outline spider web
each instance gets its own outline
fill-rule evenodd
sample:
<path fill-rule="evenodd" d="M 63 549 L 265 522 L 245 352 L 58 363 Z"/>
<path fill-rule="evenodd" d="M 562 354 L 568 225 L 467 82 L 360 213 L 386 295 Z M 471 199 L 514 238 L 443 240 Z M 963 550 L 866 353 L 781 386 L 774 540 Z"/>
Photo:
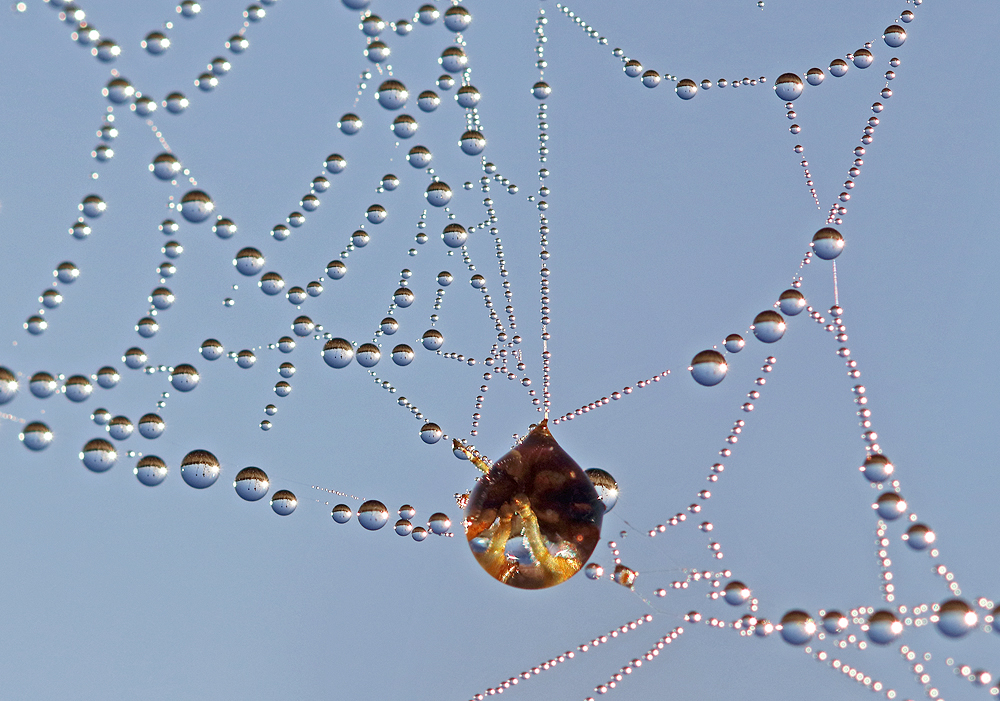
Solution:
<path fill-rule="evenodd" d="M 685 696 L 844 698 L 866 693 L 774 635 L 763 639 L 703 625 L 713 615 L 730 624 L 747 610 L 707 599 L 708 586 L 653 595 L 694 569 L 729 570 L 761 601 L 759 614 L 776 622 L 789 609 L 882 608 L 871 488 L 854 472 L 865 456 L 850 387 L 865 384 L 880 444 L 896 465 L 905 499 L 938 534 L 942 561 L 957 574 L 966 600 L 995 596 L 996 567 L 987 552 L 998 521 L 990 451 L 992 363 L 964 356 L 997 346 L 991 268 L 995 98 L 969 67 L 982 65 L 995 7 L 846 3 L 816 9 L 734 2 L 718 7 L 573 5 L 610 42 L 602 47 L 546 2 L 547 162 L 539 164 L 535 8 L 468 4 L 474 22 L 464 35 L 487 146 L 483 156 L 519 189 L 513 196 L 496 179 L 481 193 L 482 163 L 457 149 L 467 116 L 436 83 L 438 55 L 456 39 L 437 22 L 403 37 L 384 30 L 394 77 L 406 83 L 419 134 L 397 145 L 373 93 L 387 76 L 365 58 L 355 13 L 332 1 L 319 7 L 282 0 L 247 28 L 248 51 L 232 56 L 222 43 L 243 26 L 242 3 L 206 3 L 199 17 L 184 20 L 169 4 L 86 3 L 87 19 L 124 48 L 117 62 L 101 64 L 68 38 L 56 10 L 34 1 L 0 25 L 8 71 L 2 203 L 4 365 L 22 374 L 20 393 L 0 423 L 11 496 L 0 531 L 12 574 L 0 586 L 11 606 L 6 629 L 21 643 L 3 662 L 3 676 L 21 696 L 73 695 L 242 697 L 281 693 L 467 698 L 648 613 L 654 621 L 504 692 L 526 698 L 582 698 L 678 625 L 686 633 L 612 690 L 632 698 L 660 698 L 664 688 Z M 438 237 L 447 216 L 422 198 L 430 176 L 406 164 L 405 151 L 419 143 L 431 148 L 435 173 L 453 188 L 455 220 L 469 226 L 484 218 L 483 197 L 493 198 L 528 375 L 541 393 L 538 251 L 537 169 L 547 166 L 553 415 L 558 416 L 670 368 L 670 377 L 552 430 L 583 467 L 602 467 L 617 477 L 623 494 L 603 530 L 639 574 L 635 592 L 578 577 L 552 590 L 525 593 L 499 586 L 480 570 L 459 537 L 421 542 L 329 521 L 329 505 L 347 499 L 311 486 L 417 507 L 418 521 L 440 510 L 460 520 L 451 495 L 471 487 L 476 474 L 442 443 L 424 446 L 416 419 L 396 402 L 404 395 L 428 418 L 496 459 L 539 415 L 519 381 L 490 380 L 477 437 L 468 433 L 495 330 L 460 252 L 451 255 Z M 756 342 L 747 327 L 789 284 L 844 179 L 891 54 L 903 59 L 844 218 L 845 252 L 837 261 L 840 299 L 861 379 L 846 378 L 833 336 L 802 314 L 773 347 Z M 895 645 L 842 653 L 845 660 L 907 697 L 985 695 L 949 667 L 990 668 L 995 637 L 979 630 L 956 642 L 945 638 L 911 626 Z M 186 113 L 149 116 L 170 148 L 240 231 L 224 241 L 166 208 L 192 186 L 159 182 L 146 169 L 163 147 L 146 121 L 115 105 L 115 158 L 102 164 L 89 157 L 109 103 L 100 93 L 112 68 L 158 100 L 179 89 L 192 100 Z M 368 342 L 387 309 L 404 267 L 416 296 L 374 370 L 399 390 L 389 395 L 356 364 L 337 372 L 319 360 L 320 342 L 305 336 L 288 356 L 269 348 L 304 313 L 334 336 Z M 243 246 L 257 246 L 290 287 L 318 279 L 362 223 L 373 240 L 346 258 L 349 274 L 297 309 L 234 271 L 230 260 Z M 152 442 L 135 435 L 119 445 L 119 463 L 106 475 L 89 474 L 76 456 L 86 441 L 105 434 L 88 417 L 99 406 L 137 421 L 165 392 L 166 433 Z M 872 40 L 875 65 L 807 89 L 794 106 L 803 133 L 793 136 L 771 85 L 778 74 L 827 64 Z M 888 527 L 897 604 L 938 603 L 950 595 L 926 554 L 907 550 L 899 521 Z M 178 297 L 152 340 L 136 335 L 167 239 L 156 227 L 167 216 L 181 223 L 178 273 L 165 283 Z M 31 397 L 25 380 L 36 371 L 90 375 L 109 363 L 123 373 L 120 385 L 80 403 Z M 660 72 L 698 80 L 768 76 L 767 85 L 712 88 L 683 103 L 667 81 L 650 91 L 622 74 L 614 46 Z M 224 485 L 245 465 L 257 465 L 300 498 L 298 513 L 280 520 L 263 504 L 243 504 Z M 731 333 L 748 338 L 720 387 L 699 388 L 685 370 L 692 356 Z M 349 163 L 287 242 L 267 235 L 293 211 L 333 151 Z M 64 259 L 82 271 L 37 338 L 20 328 Z M 144 347 L 152 367 L 195 364 L 202 382 L 190 395 L 173 391 L 164 373 L 126 370 L 119 356 L 133 345 Z M 197 493 L 178 479 L 179 458 L 194 448 L 212 450 L 224 464 L 221 481 Z M 506 321 L 493 235 L 470 233 L 468 253 Z M 714 493 L 698 517 L 714 523 L 711 539 L 688 523 L 649 540 L 645 532 L 687 508 L 706 487 Z M 829 262 L 805 266 L 802 293 L 822 315 L 834 302 Z M 135 483 L 125 449 L 162 455 L 171 470 L 155 490 Z M 82 198 L 95 192 L 109 204 L 85 241 L 66 236 Z M 258 355 L 254 368 L 200 358 L 198 346 L 208 336 Z M 46 421 L 56 440 L 40 455 L 16 445 L 20 419 Z M 481 361 L 472 368 L 418 347 L 436 311 L 446 347 Z M 916 12 L 906 45 L 890 52 L 878 37 L 903 8 Z M 213 92 L 202 93 L 190 83 L 217 54 L 234 64 Z M 717 485 L 704 480 L 737 419 L 747 422 Z M 173 46 L 162 56 L 146 56 L 138 42 L 168 20 Z M 926 688 L 898 652 L 901 644 L 932 656 Z M 279 362 L 296 364 L 289 398 L 274 396 Z M 395 341 L 415 347 L 414 364 L 396 368 L 387 355 Z M 361 133 L 346 137 L 334 125 L 349 110 L 365 119 Z M 415 4 L 371 6 L 387 21 L 413 16 Z M 433 89 L 444 104 L 426 115 L 413 104 L 418 92 Z M 456 276 L 435 311 L 436 274 L 446 268 Z M 799 159 L 806 157 L 824 210 L 815 209 Z M 370 204 L 383 203 L 390 217 L 376 227 L 363 218 Z M 375 192 L 388 171 L 401 177 L 399 191 Z M 269 432 L 258 429 L 268 402 L 280 407 Z M 778 359 L 763 388 L 753 383 L 769 355 Z M 752 389 L 763 393 L 752 414 L 739 411 Z M 613 558 L 603 541 L 593 557 L 610 571 Z M 424 209 L 430 241 L 415 243 Z M 724 559 L 712 559 L 708 542 L 721 543 Z"/>

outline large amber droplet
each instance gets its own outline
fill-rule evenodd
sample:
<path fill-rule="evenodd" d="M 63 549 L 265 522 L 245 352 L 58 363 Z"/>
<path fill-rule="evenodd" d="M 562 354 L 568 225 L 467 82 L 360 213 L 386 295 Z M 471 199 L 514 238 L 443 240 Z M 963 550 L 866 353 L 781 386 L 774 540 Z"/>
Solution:
<path fill-rule="evenodd" d="M 492 576 L 502 583 L 525 589 L 537 589 L 556 585 L 570 578 L 583 567 L 598 544 L 604 508 L 590 479 L 574 460 L 557 444 L 543 421 L 526 436 L 522 442 L 501 458 L 477 484 L 468 502 L 465 524 L 468 543 L 479 564 Z"/>

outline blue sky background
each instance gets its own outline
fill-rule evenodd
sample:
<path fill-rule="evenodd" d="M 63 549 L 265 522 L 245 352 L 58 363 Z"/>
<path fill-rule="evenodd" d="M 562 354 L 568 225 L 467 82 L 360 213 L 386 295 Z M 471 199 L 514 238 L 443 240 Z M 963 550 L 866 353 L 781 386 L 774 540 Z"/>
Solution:
<path fill-rule="evenodd" d="M 559 415 L 668 368 L 670 377 L 552 431 L 581 466 L 611 471 L 623 491 L 593 558 L 610 570 L 609 538 L 618 540 L 623 561 L 640 572 L 635 591 L 578 576 L 553 589 L 530 592 L 503 587 L 480 570 L 463 541 L 453 494 L 471 488 L 477 473 L 445 445 L 420 442 L 419 423 L 395 401 L 404 395 L 451 435 L 466 437 L 494 330 L 467 268 L 438 239 L 446 214 L 429 210 L 426 245 L 413 243 L 430 177 L 404 161 L 412 144 L 431 148 L 435 172 L 455 190 L 451 209 L 466 226 L 483 219 L 480 160 L 458 150 L 465 115 L 446 92 L 436 113 L 422 114 L 413 99 L 442 73 L 435 59 L 455 38 L 439 23 L 400 37 L 386 30 L 394 76 L 408 86 L 419 135 L 398 145 L 388 127 L 395 115 L 376 103 L 377 72 L 355 104 L 365 42 L 354 13 L 339 2 L 277 2 L 247 32 L 250 49 L 234 57 L 222 46 L 242 25 L 244 4 L 207 0 L 199 17 L 184 20 L 169 3 L 86 2 L 87 21 L 123 46 L 119 60 L 103 65 L 70 38 L 55 9 L 35 0 L 0 20 L 6 135 L 0 157 L 0 363 L 20 374 L 22 387 L 0 424 L 8 499 L 0 512 L 5 694 L 19 698 L 389 697 L 465 699 L 649 612 L 653 622 L 506 691 L 523 699 L 583 698 L 678 624 L 688 632 L 611 692 L 626 697 L 855 698 L 869 692 L 774 636 L 763 639 L 683 622 L 688 610 L 732 622 L 746 611 L 708 600 L 703 586 L 644 603 L 688 568 L 730 569 L 760 599 L 760 615 L 776 621 L 787 611 L 881 606 L 871 489 L 857 471 L 865 455 L 848 379 L 831 334 L 800 314 L 779 343 L 765 347 L 747 327 L 788 285 L 845 177 L 891 55 L 902 58 L 841 228 L 848 244 L 838 262 L 840 300 L 882 448 L 895 464 L 908 505 L 938 533 L 942 562 L 955 572 L 966 600 L 997 597 L 995 545 L 1000 520 L 995 475 L 996 312 L 997 96 L 989 87 L 991 39 L 999 30 L 996 3 L 791 3 L 581 3 L 570 6 L 609 40 L 601 47 L 547 2 L 548 146 L 553 414 Z M 520 192 L 491 185 L 528 372 L 540 391 L 537 209 L 526 199 L 537 187 L 536 4 L 469 2 L 474 21 L 465 36 L 489 158 Z M 156 101 L 179 89 L 192 100 L 186 113 L 151 115 L 173 152 L 240 230 L 228 241 L 181 219 L 179 272 L 166 283 L 178 297 L 152 340 L 136 335 L 167 239 L 156 227 L 188 187 L 155 180 L 146 166 L 163 149 L 144 120 L 116 105 L 115 158 L 103 164 L 89 156 L 109 103 L 100 93 L 114 68 Z M 369 341 L 406 266 L 416 298 L 375 370 L 400 390 L 387 394 L 356 364 L 336 372 L 320 360 L 321 342 L 306 338 L 290 356 L 268 349 L 301 313 L 351 341 Z M 390 212 L 368 246 L 347 258 L 350 273 L 296 309 L 282 297 L 267 297 L 230 265 L 237 249 L 256 245 L 290 286 L 317 279 L 376 201 Z M 331 521 L 330 507 L 342 499 L 310 485 L 417 508 L 417 524 L 438 510 L 452 515 L 457 537 L 413 540 Z M 954 642 L 932 630 L 908 628 L 900 642 L 933 657 L 927 668 L 943 698 L 987 696 L 951 672 L 946 658 L 997 673 L 997 635 L 979 630 Z M 119 463 L 105 475 L 88 472 L 76 457 L 86 441 L 105 434 L 89 417 L 98 406 L 138 421 L 166 391 L 166 433 L 152 442 L 136 434 L 119 445 Z M 475 445 L 497 459 L 538 416 L 518 382 L 492 380 Z M 872 40 L 875 65 L 807 89 L 794 104 L 803 133 L 794 136 L 771 86 L 776 75 L 828 64 Z M 939 603 L 949 597 L 927 554 L 908 550 L 900 521 L 889 528 L 897 604 Z M 120 369 L 122 382 L 82 403 L 32 397 L 25 381 L 36 371 L 90 375 L 106 364 Z M 667 81 L 651 91 L 623 74 L 615 46 L 647 67 L 697 81 L 766 76 L 769 84 L 709 90 L 682 102 Z M 841 658 L 909 698 L 925 693 L 895 647 L 843 652 Z M 247 464 L 267 470 L 272 488 L 296 492 L 299 509 L 287 519 L 238 498 L 229 485 Z M 294 209 L 332 151 L 349 161 L 304 226 L 280 243 L 267 234 Z M 692 357 L 732 332 L 748 338 L 722 385 L 700 388 L 685 370 Z M 64 259 L 82 270 L 40 337 L 21 329 Z M 651 540 L 644 534 L 710 489 L 703 513 L 726 556 L 716 564 L 692 522 Z M 419 348 L 443 268 L 456 275 L 439 312 L 445 348 L 480 360 L 473 369 Z M 166 374 L 126 370 L 120 355 L 137 344 L 155 365 L 194 364 L 202 383 L 188 395 L 171 390 Z M 192 449 L 211 450 L 224 465 L 217 485 L 197 492 L 180 480 L 179 460 Z M 467 250 L 502 313 L 504 304 L 491 236 L 476 230 Z M 824 314 L 834 301 L 830 263 L 813 260 L 801 291 Z M 159 488 L 139 485 L 124 450 L 162 456 L 171 472 Z M 253 369 L 201 358 L 197 347 L 208 336 L 258 355 Z M 67 235 L 82 198 L 95 192 L 109 204 L 85 241 Z M 56 440 L 37 455 L 18 444 L 19 419 L 49 423 Z M 737 419 L 748 421 L 718 484 L 704 480 Z M 192 81 L 219 54 L 234 64 L 213 93 L 200 93 Z M 904 46 L 890 51 L 880 34 L 906 8 L 916 12 Z M 768 354 L 778 358 L 752 414 L 739 411 Z M 169 20 L 172 48 L 149 56 L 138 43 Z M 297 366 L 289 398 L 275 397 L 276 367 L 287 360 Z M 385 21 L 413 16 L 415 3 L 387 2 L 371 6 Z M 386 352 L 401 341 L 418 351 L 411 366 L 395 367 Z M 363 116 L 365 128 L 349 138 L 335 124 L 349 110 Z M 824 210 L 818 212 L 804 184 L 800 158 L 807 158 Z M 280 406 L 271 432 L 258 429 L 268 402 Z M 374 192 L 387 171 L 403 181 L 395 193 Z"/>

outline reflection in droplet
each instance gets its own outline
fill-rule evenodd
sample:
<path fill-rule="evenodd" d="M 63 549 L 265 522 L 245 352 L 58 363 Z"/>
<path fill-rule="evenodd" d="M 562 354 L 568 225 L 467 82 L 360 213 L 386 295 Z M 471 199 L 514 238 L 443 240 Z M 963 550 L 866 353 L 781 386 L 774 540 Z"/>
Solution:
<path fill-rule="evenodd" d="M 366 529 L 372 531 L 381 529 L 388 522 L 389 514 L 388 510 L 382 502 L 375 500 L 370 500 L 365 502 L 358 508 L 358 522 Z"/>
<path fill-rule="evenodd" d="M 778 300 L 781 313 L 790 316 L 795 316 L 802 312 L 807 306 L 806 300 L 800 291 L 794 288 L 790 288 L 781 293 Z"/>
<path fill-rule="evenodd" d="M 147 439 L 155 439 L 162 435 L 165 430 L 166 424 L 162 417 L 157 414 L 149 413 L 142 416 L 138 423 L 138 430 L 140 435 Z"/>
<path fill-rule="evenodd" d="M 442 239 L 448 248 L 459 248 L 467 242 L 468 238 L 468 232 L 462 225 L 455 223 L 447 224 L 442 233 Z"/>
<path fill-rule="evenodd" d="M 781 635 L 784 640 L 790 644 L 795 645 L 803 645 L 811 640 L 816 631 L 817 626 L 815 622 L 809 614 L 800 610 L 793 610 L 786 613 L 782 618 L 780 623 L 781 627 Z"/>
<path fill-rule="evenodd" d="M 459 143 L 461 150 L 468 155 L 477 155 L 483 152 L 486 146 L 487 142 L 486 138 L 478 131 L 471 130 L 463 133 Z"/>
<path fill-rule="evenodd" d="M 182 216 L 190 222 L 197 223 L 201 222 L 208 218 L 215 210 L 215 205 L 211 198 L 204 192 L 200 190 L 191 190 L 185 194 L 182 198 L 180 207 Z"/>
<path fill-rule="evenodd" d="M 342 338 L 332 338 L 326 342 L 322 351 L 322 358 L 327 365 L 333 368 L 343 368 L 350 364 L 354 357 L 354 350 L 350 342 Z"/>
<path fill-rule="evenodd" d="M 140 458 L 133 469 L 133 473 L 141 484 L 152 487 L 161 484 L 166 478 L 168 474 L 168 467 L 162 459 L 154 455 L 147 455 Z"/>
<path fill-rule="evenodd" d="M 867 624 L 868 628 L 867 633 L 869 639 L 874 643 L 878 645 L 888 645 L 898 638 L 903 633 L 903 625 L 890 610 L 878 610 L 869 617 Z"/>
<path fill-rule="evenodd" d="M 348 522 L 352 516 L 352 510 L 346 504 L 338 504 L 332 509 L 331 516 L 336 523 L 341 524 Z"/>
<path fill-rule="evenodd" d="M 443 431 L 437 424 L 429 422 L 423 425 L 420 430 L 420 436 L 423 441 L 428 444 L 433 444 L 438 442 L 443 436 Z"/>
<path fill-rule="evenodd" d="M 345 134 L 352 135 L 358 133 L 361 129 L 363 125 L 361 118 L 357 115 L 353 113 L 345 113 L 337 123 L 338 128 Z"/>
<path fill-rule="evenodd" d="M 233 261 L 233 264 L 240 273 L 247 276 L 251 276 L 255 275 L 261 271 L 265 263 L 265 258 L 260 251 L 252 247 L 245 247 L 239 251 Z"/>
<path fill-rule="evenodd" d="M 449 532 L 452 524 L 450 519 L 445 513 L 437 512 L 430 516 L 428 523 L 429 530 L 436 535 L 443 535 Z"/>
<path fill-rule="evenodd" d="M 603 469 L 597 468 L 591 468 L 584 471 L 591 481 L 597 493 L 599 499 L 604 508 L 605 514 L 611 511 L 616 504 L 619 497 L 619 488 L 618 484 L 612 475 Z"/>
<path fill-rule="evenodd" d="M 372 343 L 364 343 L 358 347 L 356 354 L 356 358 L 359 365 L 366 368 L 373 367 L 378 363 L 381 358 L 381 353 L 379 347 Z"/>
<path fill-rule="evenodd" d="M 823 70 L 817 67 L 809 69 L 806 74 L 806 80 L 811 86 L 816 86 L 822 83 L 825 77 Z"/>
<path fill-rule="evenodd" d="M 180 471 L 183 479 L 189 486 L 198 489 L 204 489 L 214 484 L 221 473 L 221 467 L 219 461 L 211 452 L 202 450 L 195 450 L 190 452 L 182 459 Z"/>
<path fill-rule="evenodd" d="M 193 390 L 198 384 L 200 380 L 200 376 L 196 369 L 192 366 L 187 364 L 181 364 L 176 366 L 170 375 L 170 381 L 172 386 L 179 391 L 185 392 Z"/>
<path fill-rule="evenodd" d="M 829 68 L 830 73 L 835 77 L 843 77 L 848 71 L 849 66 L 845 60 L 839 58 L 833 60 L 830 65 Z"/>
<path fill-rule="evenodd" d="M 117 453 L 111 443 L 103 439 L 92 439 L 86 443 L 82 451 L 79 456 L 85 467 L 93 472 L 104 472 L 110 469 L 115 463 L 117 459 Z"/>
<path fill-rule="evenodd" d="M 763 342 L 768 343 L 773 343 L 779 340 L 783 337 L 786 327 L 783 317 L 773 310 L 766 310 L 756 316 L 751 328 L 757 338 Z"/>
<path fill-rule="evenodd" d="M 29 449 L 33 451 L 39 451 L 44 449 L 50 445 L 53 439 L 53 433 L 45 423 L 36 421 L 27 424 L 18 436 L 19 440 Z"/>
<path fill-rule="evenodd" d="M 277 514 L 283 516 L 287 516 L 294 512 L 297 506 L 297 500 L 295 496 L 291 491 L 285 490 L 280 490 L 271 497 L 270 505 L 273 511 Z"/>
<path fill-rule="evenodd" d="M 793 101 L 801 95 L 804 87 L 801 78 L 797 75 L 793 73 L 784 73 L 777 78 L 774 85 L 774 89 L 775 93 L 782 101 L 787 102 Z"/>
<path fill-rule="evenodd" d="M 697 85 L 692 79 L 683 79 L 677 83 L 675 90 L 676 94 L 683 100 L 689 100 L 696 96 L 698 89 Z"/>
<path fill-rule="evenodd" d="M 978 622 L 978 617 L 968 603 L 961 599 L 956 598 L 943 602 L 939 608 L 937 626 L 939 631 L 944 635 L 951 638 L 958 638 L 964 636 L 975 628 Z"/>
<path fill-rule="evenodd" d="M 37 372 L 31 376 L 29 383 L 29 389 L 32 394 L 39 398 L 47 398 L 56 392 L 58 388 L 58 384 L 54 377 L 49 373 L 45 372 Z M 2 374 L 7 368 L 0 368 L 0 385 L 10 381 Z M 4 403 L 1 397 L 0 403 Z M 0 394 L 2 394 L 2 389 L 0 389 Z"/>
<path fill-rule="evenodd" d="M 414 353 L 412 348 L 406 344 L 399 344 L 393 348 L 391 356 L 393 361 L 396 365 L 403 366 L 409 365 L 414 360 Z"/>
<path fill-rule="evenodd" d="M 396 80 L 387 80 L 382 83 L 375 95 L 376 100 L 385 108 L 391 110 L 396 110 L 401 108 L 406 104 L 409 94 L 405 86 L 400 82 Z"/>
<path fill-rule="evenodd" d="M 689 369 L 696 382 L 704 386 L 713 386 L 719 384 L 725 378 L 728 371 L 728 366 L 722 354 L 714 350 L 706 350 L 698 353 L 693 359 Z"/>
<path fill-rule="evenodd" d="M 604 508 L 590 479 L 552 437 L 544 421 L 537 426 L 514 448 L 494 464 L 487 475 L 480 479 L 470 496 L 466 512 L 467 539 L 478 562 L 491 576 L 508 585 L 531 589 L 548 587 L 561 583 L 580 570 L 593 551 L 599 539 Z M 528 555 L 520 557 L 508 550 L 508 541 L 521 542 Z M 476 538 L 488 541 L 484 550 L 474 546 Z"/>

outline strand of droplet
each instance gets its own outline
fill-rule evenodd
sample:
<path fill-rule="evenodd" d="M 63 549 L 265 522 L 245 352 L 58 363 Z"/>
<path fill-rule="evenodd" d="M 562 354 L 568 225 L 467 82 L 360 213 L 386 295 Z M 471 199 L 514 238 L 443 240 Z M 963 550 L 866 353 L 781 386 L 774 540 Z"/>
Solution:
<path fill-rule="evenodd" d="M 616 688 L 622 681 L 641 667 L 644 661 L 651 661 L 656 658 L 665 647 L 680 637 L 685 631 L 684 627 L 678 626 L 665 635 L 659 638 L 648 650 L 639 657 L 633 659 L 623 666 L 604 683 L 595 687 L 594 691 L 599 695 L 604 695 Z M 586 701 L 593 701 L 593 697 L 588 697 Z"/>
<path fill-rule="evenodd" d="M 893 574 L 891 570 L 892 561 L 889 557 L 887 549 L 890 543 L 887 537 L 887 524 L 880 518 L 877 523 L 876 532 L 876 556 L 880 570 L 880 590 L 882 591 L 884 600 L 888 603 L 892 603 L 895 599 L 894 591 Z"/>
<path fill-rule="evenodd" d="M 809 162 L 803 157 L 800 162 L 800 165 L 803 169 L 806 184 L 818 210 L 822 208 L 809 168 Z M 802 154 L 805 148 L 800 144 L 796 144 L 793 149 L 796 154 Z M 787 114 L 791 120 L 795 117 L 795 112 L 789 109 Z M 786 107 L 792 104 L 793 103 L 786 103 Z"/>
<path fill-rule="evenodd" d="M 632 394 L 635 389 L 643 389 L 657 383 L 662 379 L 670 375 L 670 370 L 665 370 L 660 373 L 649 378 L 637 382 L 634 388 L 630 386 L 623 387 L 621 391 L 612 392 L 609 396 L 605 396 L 564 414 L 552 420 L 554 424 L 559 424 L 560 422 L 573 420 L 577 416 L 581 416 L 609 404 L 613 400 L 620 400 L 623 396 Z"/>
<path fill-rule="evenodd" d="M 310 488 L 317 490 L 360 501 L 360 498 L 354 495 L 329 488 L 316 485 L 310 485 Z"/>
<path fill-rule="evenodd" d="M 823 650 L 815 650 L 810 646 L 806 646 L 803 651 L 815 660 L 870 689 L 874 692 L 881 692 L 885 690 L 886 699 L 895 699 L 895 690 L 886 689 L 886 684 L 862 672 L 855 667 L 845 663 L 838 658 Z"/>
<path fill-rule="evenodd" d="M 900 654 L 907 662 L 912 663 L 911 669 L 915 675 L 916 679 L 924 688 L 925 694 L 932 699 L 940 699 L 940 693 L 938 689 L 932 685 L 932 680 L 926 665 L 923 663 L 931 661 L 932 657 L 931 653 L 927 652 L 921 655 L 914 650 L 909 646 L 905 645 L 900 647 Z"/>
<path fill-rule="evenodd" d="M 956 675 L 964 678 L 976 686 L 982 687 L 989 686 L 997 677 L 986 669 L 973 667 L 967 664 L 958 663 L 952 658 L 947 658 L 946 663 L 953 671 Z M 989 693 L 993 696 L 1000 695 L 1000 683 L 990 688 Z"/>
<path fill-rule="evenodd" d="M 543 662 L 515 676 L 510 678 L 471 697 L 471 701 L 484 701 L 485 697 L 501 694 L 506 690 L 524 680 L 528 680 L 563 663 L 576 658 L 578 652 L 582 654 L 638 628 L 645 623 L 650 622 L 654 619 L 651 614 L 647 614 L 611 630 L 605 635 L 598 636 L 585 643 L 578 645 L 575 651 L 568 651 L 561 655 Z M 657 656 L 660 649 L 683 633 L 683 629 L 676 628 L 664 638 L 670 638 L 662 645 L 654 645 L 655 652 L 650 651 L 648 659 Z"/>

